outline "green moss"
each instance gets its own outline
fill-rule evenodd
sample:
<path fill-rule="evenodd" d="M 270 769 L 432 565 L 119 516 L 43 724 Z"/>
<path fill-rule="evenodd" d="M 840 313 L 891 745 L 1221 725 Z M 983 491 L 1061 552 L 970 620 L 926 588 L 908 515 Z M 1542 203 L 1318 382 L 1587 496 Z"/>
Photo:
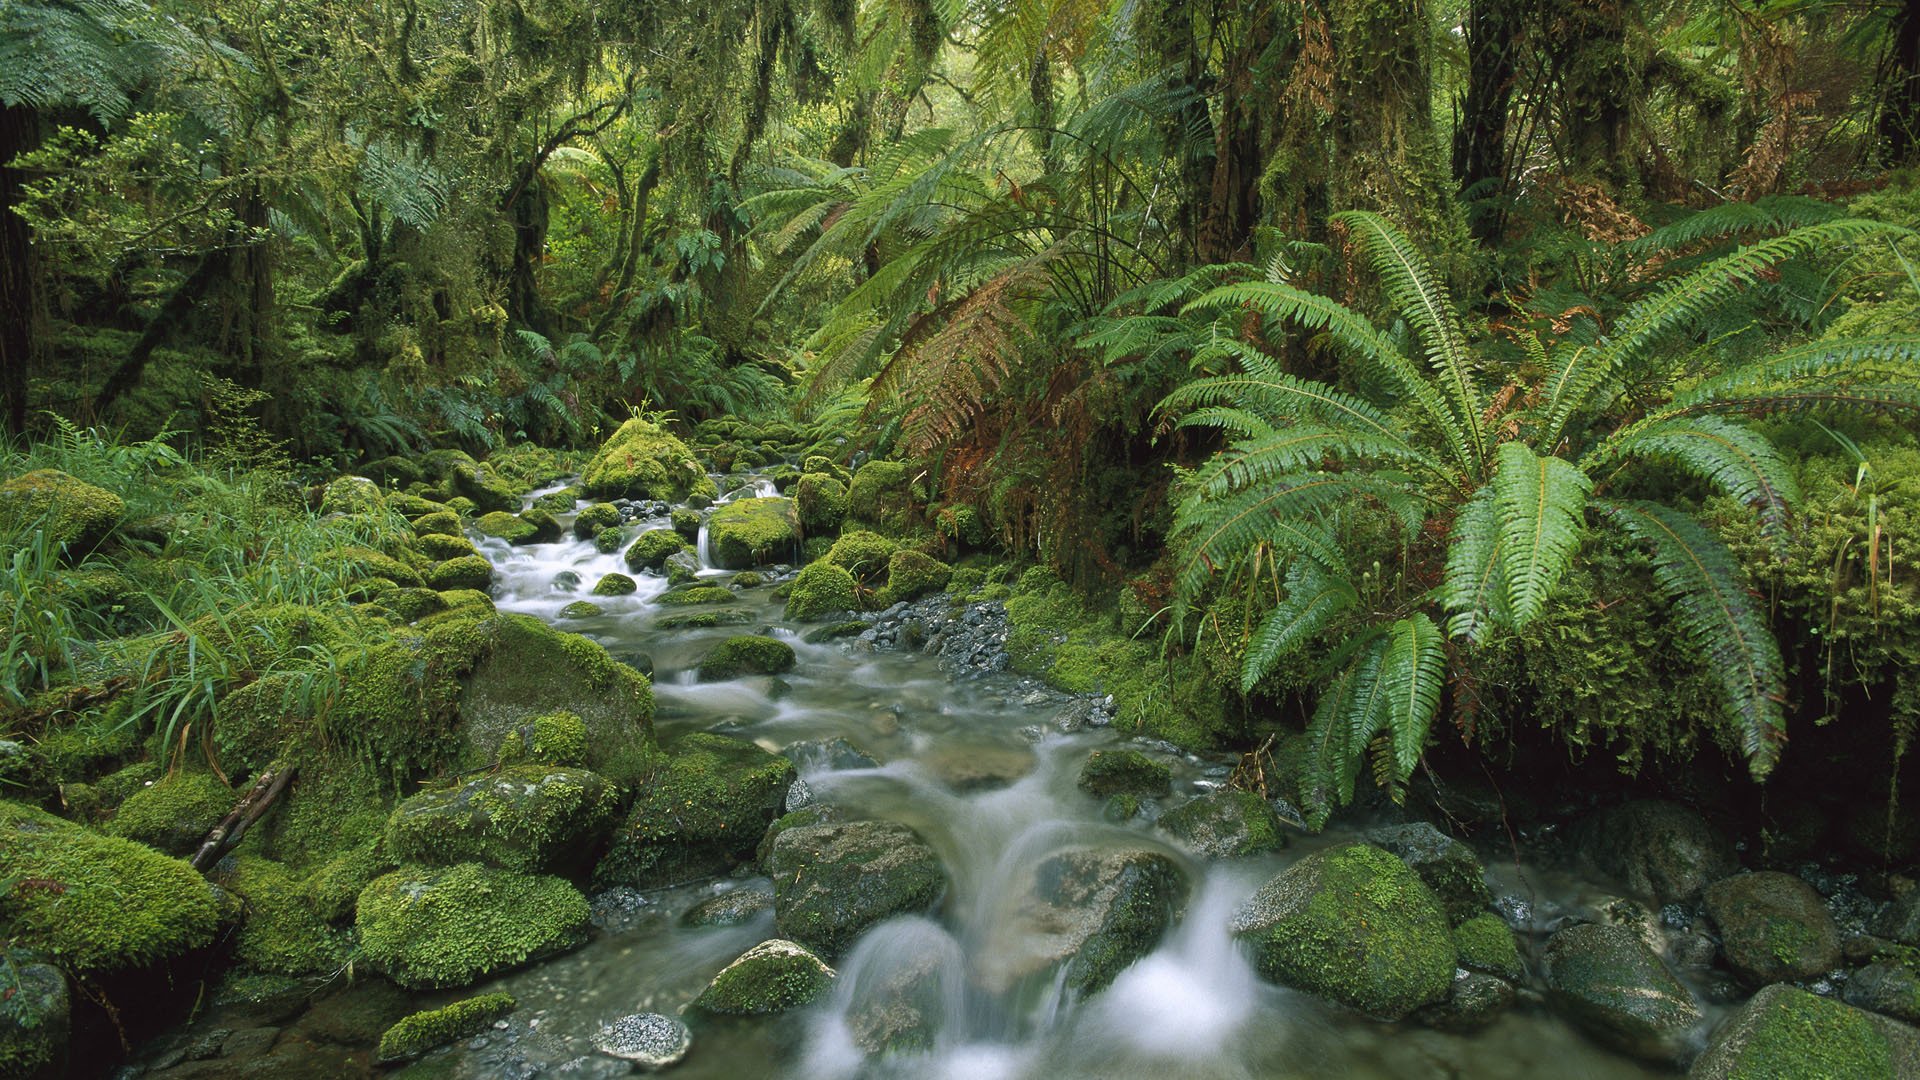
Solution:
<path fill-rule="evenodd" d="M 0 482 L 0 536 L 23 536 L 28 530 L 39 528 L 52 543 L 64 544 L 76 552 L 94 548 L 126 513 L 126 504 L 118 495 L 56 470 L 40 469 Z"/>
<path fill-rule="evenodd" d="M 625 562 L 634 571 L 647 570 L 659 571 L 669 557 L 689 549 L 687 543 L 674 531 L 667 529 L 656 529 L 643 532 L 625 552 Z"/>
<path fill-rule="evenodd" d="M 596 551 L 602 554 L 612 554 L 619 551 L 624 541 L 624 535 L 619 528 L 604 528 L 593 539 L 593 545 Z"/>
<path fill-rule="evenodd" d="M 1781 983 L 1764 989 L 1726 1025 L 1732 1038 L 1718 1037 L 1703 1057 L 1698 1075 L 1743 1080 L 1892 1080 L 1897 1075 L 1891 1046 L 1866 1013 Z"/>
<path fill-rule="evenodd" d="M 693 1003 L 695 1009 L 723 1015 L 766 1015 L 806 1006 L 827 991 L 837 974 L 821 959 L 797 943 L 776 939 L 759 944 L 721 970 Z"/>
<path fill-rule="evenodd" d="M 301 878 L 280 863 L 257 856 L 243 856 L 235 860 L 235 868 L 223 883 L 243 899 L 244 918 L 235 940 L 236 957 L 256 971 L 289 975 L 330 974 L 344 967 L 354 948 L 349 932 L 329 921 L 340 913 L 315 905 Z"/>
<path fill-rule="evenodd" d="M 618 573 L 610 573 L 601 577 L 590 591 L 592 595 L 609 597 L 629 595 L 637 591 L 637 583 L 632 577 Z"/>
<path fill-rule="evenodd" d="M 1169 793 L 1171 774 L 1169 767 L 1137 750 L 1122 748 L 1096 751 L 1090 754 L 1080 773 L 1078 785 L 1082 790 L 1099 797 L 1123 793 L 1145 796 L 1162 796 Z"/>
<path fill-rule="evenodd" d="M 416 1057 L 441 1046 L 476 1035 L 491 1028 L 493 1022 L 510 1013 L 518 1006 L 512 995 L 496 993 L 468 998 L 437 1009 L 422 1011 L 409 1015 L 385 1031 L 379 1040 L 376 1057 L 381 1063 L 392 1063 Z"/>
<path fill-rule="evenodd" d="M 862 466 L 854 475 L 848 489 L 848 517 L 896 535 L 911 532 L 918 522 L 918 502 L 905 464 L 887 461 L 872 461 Z"/>
<path fill-rule="evenodd" d="M 823 560 L 807 565 L 793 581 L 785 609 L 786 618 L 796 620 L 809 620 L 836 613 L 856 610 L 860 607 L 855 579 L 845 568 Z"/>
<path fill-rule="evenodd" d="M 555 491 L 533 498 L 531 506 L 554 515 L 570 513 L 575 510 L 577 489 L 569 488 Z"/>
<path fill-rule="evenodd" d="M 434 866 L 473 861 L 505 869 L 528 871 L 564 871 L 584 857 L 612 825 L 622 803 L 618 788 L 598 775 L 582 769 L 548 765 L 518 765 L 450 787 L 422 792 L 405 800 L 395 809 L 386 829 L 386 849 L 396 860 Z"/>
<path fill-rule="evenodd" d="M 1423 881 L 1398 858 L 1372 845 L 1350 844 L 1314 853 L 1294 864 L 1256 893 L 1234 920 L 1235 934 L 1252 939 L 1256 969 L 1266 978 L 1342 1002 L 1376 1016 L 1394 1018 L 1446 996 L 1457 959 L 1444 912 Z"/>
<path fill-rule="evenodd" d="M 777 497 L 737 499 L 720 507 L 708 518 L 708 535 L 714 561 L 721 568 L 742 569 L 774 562 L 792 561 L 799 542 L 799 526 L 791 500 Z"/>
<path fill-rule="evenodd" d="M 888 562 L 887 583 L 879 598 L 879 606 L 889 606 L 895 602 L 911 601 L 929 593 L 943 590 L 950 579 L 952 571 L 949 565 L 913 549 L 903 549 L 893 553 Z"/>
<path fill-rule="evenodd" d="M 969 548 L 978 548 L 986 544 L 988 537 L 986 526 L 977 510 L 972 506 L 957 504 L 940 508 L 935 515 L 934 524 L 936 535 L 949 544 Z"/>
<path fill-rule="evenodd" d="M 594 539 L 603 529 L 616 528 L 621 524 L 622 516 L 618 508 L 609 503 L 601 502 L 590 506 L 580 511 L 573 524 L 573 531 L 576 538 L 584 540 Z"/>
<path fill-rule="evenodd" d="M 726 587 L 710 585 L 692 585 L 673 589 L 656 598 L 656 603 L 668 606 L 691 606 L 709 604 L 731 603 L 735 595 Z"/>
<path fill-rule="evenodd" d="M 483 534 L 505 540 L 512 544 L 522 544 L 532 542 L 538 531 L 536 525 L 510 513 L 495 511 L 484 514 L 475 520 L 474 527 Z"/>
<path fill-rule="evenodd" d="M 897 547 L 894 541 L 870 531 L 853 530 L 845 533 L 834 542 L 825 556 L 826 561 L 844 569 L 862 581 L 876 577 L 886 568 Z"/>
<path fill-rule="evenodd" d="M 817 474 L 838 480 L 844 484 L 851 480 L 851 473 L 845 468 L 825 456 L 815 454 L 804 458 L 801 467 L 803 474 Z"/>
<path fill-rule="evenodd" d="M 456 496 L 446 499 L 446 506 L 462 519 L 470 517 L 481 508 L 474 500 L 463 496 Z"/>
<path fill-rule="evenodd" d="M 398 560 L 374 550 L 362 547 L 348 547 L 329 550 L 314 557 L 315 564 L 358 578 L 384 581 L 398 587 L 411 588 L 424 586 L 424 581 L 419 573 Z M 356 597 L 367 595 L 362 591 L 353 591 L 348 594 Z"/>
<path fill-rule="evenodd" d="M 526 725 L 508 735 L 500 744 L 499 759 L 504 765 L 525 762 L 554 765 L 583 765 L 587 757 L 587 737 L 584 719 L 569 711 L 557 711 L 533 717 Z"/>
<path fill-rule="evenodd" d="M 687 508 L 675 508 L 670 513 L 669 518 L 671 529 L 690 544 L 696 541 L 701 522 L 701 518 L 698 512 Z"/>
<path fill-rule="evenodd" d="M 130 795 L 103 829 L 110 835 L 135 840 L 172 855 L 189 855 L 237 802 L 236 793 L 210 772 L 181 770 Z"/>
<path fill-rule="evenodd" d="M 429 513 L 412 521 L 411 528 L 417 536 L 436 534 L 459 537 L 463 531 L 461 521 L 458 515 L 449 509 Z"/>
<path fill-rule="evenodd" d="M 212 942 L 221 916 L 212 889 L 187 863 L 166 857 L 132 841 L 100 836 L 49 814 L 13 803 L 0 802 L 0 880 L 15 883 L 0 899 L 0 920 L 12 945 L 48 954 L 69 970 L 83 975 L 145 966 Z"/>
<path fill-rule="evenodd" d="M 430 533 L 415 538 L 414 549 L 431 562 L 442 562 L 453 559 L 479 556 L 479 552 L 466 537 L 442 533 Z"/>
<path fill-rule="evenodd" d="M 472 862 L 439 869 L 408 867 L 374 880 L 360 895 L 355 918 L 365 957 L 404 987 L 460 987 L 485 976 L 582 943 L 589 911 L 584 897 L 563 879 L 488 868 Z"/>
<path fill-rule="evenodd" d="M 706 733 L 694 733 L 679 739 L 664 762 L 637 785 L 634 803 L 594 876 L 599 885 L 625 884 L 643 888 L 661 887 L 723 873 L 747 858 L 784 805 L 786 792 L 796 773 L 791 762 L 746 742 Z"/>
<path fill-rule="evenodd" d="M 839 528 L 847 513 L 847 488 L 841 481 L 831 476 L 810 473 L 800 477 L 794 487 L 793 494 L 798 520 L 807 534 L 831 533 Z"/>
<path fill-rule="evenodd" d="M 562 480 L 578 470 L 583 455 L 575 451 L 560 450 L 528 442 L 521 442 L 493 450 L 487 457 L 486 464 L 520 491 L 525 492 Z"/>
<path fill-rule="evenodd" d="M 731 608 L 704 610 L 668 616 L 658 619 L 655 625 L 661 630 L 714 628 L 724 626 L 734 626 L 747 625 L 757 620 L 754 613 L 746 609 Z"/>
<path fill-rule="evenodd" d="M 539 507 L 529 507 L 520 513 L 519 518 L 522 523 L 533 528 L 533 534 L 527 542 L 534 543 L 555 543 L 563 538 L 563 529 L 554 514 L 547 510 Z"/>
<path fill-rule="evenodd" d="M 321 514 L 341 514 L 350 515 L 377 511 L 383 508 L 382 493 L 378 485 L 371 480 L 357 476 L 342 476 L 328 483 L 324 489 L 319 510 Z"/>
<path fill-rule="evenodd" d="M 1504 978 L 1511 982 L 1517 982 L 1524 978 L 1525 972 L 1512 931 L 1495 915 L 1488 913 L 1474 916 L 1456 926 L 1453 933 L 1460 966 Z"/>
<path fill-rule="evenodd" d="M 684 443 L 644 419 L 635 418 L 625 421 L 586 465 L 580 484 L 587 497 L 599 499 L 628 498 L 680 502 L 704 488 L 711 499 L 711 482 Z"/>
<path fill-rule="evenodd" d="M 792 670 L 796 661 L 793 649 L 783 641 L 762 636 L 735 636 L 724 641 L 709 652 L 698 667 L 701 680 L 716 681 L 731 679 L 748 674 L 772 675 Z"/>
<path fill-rule="evenodd" d="M 70 998 L 66 976 L 54 966 L 29 953 L 11 952 L 0 946 L 0 1076 L 19 1078 L 48 1077 L 60 1074 L 56 1068 L 64 1058 L 70 1030 Z"/>
<path fill-rule="evenodd" d="M 491 586 L 492 578 L 492 565 L 483 557 L 475 555 L 453 559 L 437 564 L 426 573 L 426 585 L 436 590 L 469 589 L 484 590 Z"/>
<path fill-rule="evenodd" d="M 401 492 L 390 492 L 385 496 L 384 503 L 387 509 L 399 514 L 410 522 L 414 522 L 428 515 L 441 512 L 451 512 L 444 503 Z"/>

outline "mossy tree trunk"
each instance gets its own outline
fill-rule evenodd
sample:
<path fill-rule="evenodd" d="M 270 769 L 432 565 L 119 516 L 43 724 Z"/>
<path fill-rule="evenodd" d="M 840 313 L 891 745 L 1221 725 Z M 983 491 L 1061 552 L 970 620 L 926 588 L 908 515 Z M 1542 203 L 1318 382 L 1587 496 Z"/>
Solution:
<path fill-rule="evenodd" d="M 7 432 L 16 436 L 24 433 L 27 408 L 27 376 L 34 346 L 36 271 L 33 261 L 31 239 L 26 222 L 12 211 L 25 178 L 22 172 L 5 165 L 33 146 L 38 123 L 34 112 L 22 104 L 0 109 L 0 390 L 4 391 Z"/>
<path fill-rule="evenodd" d="M 1484 242 L 1497 242 L 1503 230 L 1507 179 L 1509 113 L 1516 82 L 1522 13 L 1514 0 L 1471 0 L 1466 19 L 1467 86 L 1458 103 L 1459 117 L 1453 144 L 1453 175 L 1460 191 L 1469 201 L 1468 224 L 1475 237 Z"/>
<path fill-rule="evenodd" d="M 1887 161 L 1895 165 L 1911 164 L 1920 159 L 1920 0 L 1904 0 L 1893 17 L 1884 71 L 1884 86 L 1878 127 Z"/>

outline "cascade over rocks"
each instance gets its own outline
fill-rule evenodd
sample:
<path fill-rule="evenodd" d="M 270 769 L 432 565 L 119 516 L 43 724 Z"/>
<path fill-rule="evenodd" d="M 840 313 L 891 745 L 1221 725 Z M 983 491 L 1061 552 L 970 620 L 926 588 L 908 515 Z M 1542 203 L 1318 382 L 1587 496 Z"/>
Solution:
<path fill-rule="evenodd" d="M 991 976 L 1003 986 L 1061 964 L 1065 987 L 1087 996 L 1106 987 L 1122 970 L 1157 946 L 1184 906 L 1190 887 L 1186 873 L 1168 856 L 1151 850 L 1108 850 L 1089 848 L 1055 853 L 1036 866 L 1024 897 L 1002 924 L 1003 938 L 991 949 Z"/>
<path fill-rule="evenodd" d="M 947 876 L 938 856 L 911 828 L 890 821 L 860 821 L 804 825 L 783 830 L 773 842 L 766 863 L 775 888 L 776 926 L 781 934 L 834 955 L 844 951 L 860 932 L 891 915 L 928 910 L 946 889 Z"/>

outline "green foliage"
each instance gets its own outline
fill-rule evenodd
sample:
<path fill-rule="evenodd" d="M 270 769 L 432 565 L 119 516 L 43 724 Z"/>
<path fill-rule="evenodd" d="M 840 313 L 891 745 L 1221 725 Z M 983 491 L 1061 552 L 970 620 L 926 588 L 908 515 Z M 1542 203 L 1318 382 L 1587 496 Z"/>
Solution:
<path fill-rule="evenodd" d="M 413 1013 L 396 1023 L 381 1035 L 376 1052 L 379 1061 L 390 1062 L 407 1060 L 443 1045 L 473 1036 L 490 1028 L 494 1021 L 516 1009 L 518 1004 L 510 994 L 494 993 L 467 998 L 439 1008 Z"/>
<path fill-rule="evenodd" d="M 457 987 L 469 985 L 484 976 L 573 946 L 583 940 L 588 914 L 585 898 L 563 879 L 486 868 L 473 862 L 442 869 L 405 868 L 372 881 L 360 895 L 355 918 L 364 955 L 396 982 L 406 987 Z"/>

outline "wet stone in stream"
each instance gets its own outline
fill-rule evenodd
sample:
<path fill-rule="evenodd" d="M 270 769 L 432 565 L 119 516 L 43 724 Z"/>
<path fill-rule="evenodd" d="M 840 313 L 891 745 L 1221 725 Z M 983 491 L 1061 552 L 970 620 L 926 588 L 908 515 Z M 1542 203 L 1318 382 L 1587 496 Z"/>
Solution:
<path fill-rule="evenodd" d="M 632 1062 L 644 1069 L 659 1069 L 678 1063 L 687 1053 L 691 1044 L 691 1033 L 685 1024 L 676 1019 L 655 1012 L 624 1016 L 603 1027 L 593 1038 L 594 1048 L 604 1054 Z"/>

